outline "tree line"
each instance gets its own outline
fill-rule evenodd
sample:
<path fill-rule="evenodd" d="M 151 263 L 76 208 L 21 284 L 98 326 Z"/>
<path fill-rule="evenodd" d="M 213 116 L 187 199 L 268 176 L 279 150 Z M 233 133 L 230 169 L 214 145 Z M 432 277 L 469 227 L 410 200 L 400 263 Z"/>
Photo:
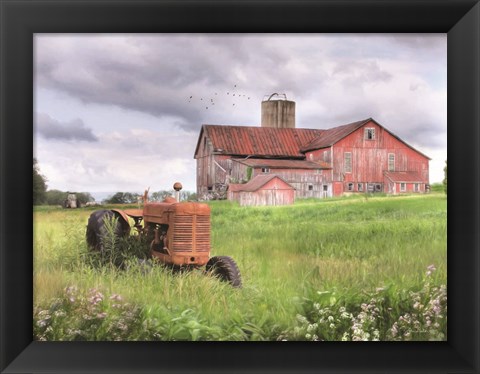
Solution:
<path fill-rule="evenodd" d="M 47 178 L 41 173 L 39 169 L 37 160 L 33 157 L 33 205 L 63 205 L 68 195 L 69 191 L 62 191 L 54 189 L 49 191 L 47 188 Z M 81 205 L 85 205 L 87 202 L 91 202 L 95 200 L 92 195 L 88 192 L 75 192 L 78 201 Z"/>
<path fill-rule="evenodd" d="M 47 178 L 43 175 L 41 173 L 38 166 L 37 160 L 33 157 L 33 205 L 63 205 L 69 191 L 54 190 L 47 190 Z M 105 200 L 101 203 L 110 204 L 129 204 L 138 203 L 143 195 L 138 193 L 126 192 L 117 192 Z M 162 201 L 167 197 L 176 195 L 173 189 L 171 190 L 162 190 L 151 193 L 148 197 L 149 201 L 158 202 Z M 78 201 L 81 205 L 85 205 L 88 202 L 94 202 L 95 200 L 93 196 L 88 192 L 75 192 Z M 183 201 L 196 200 L 197 198 L 195 193 L 187 191 L 180 191 L 180 200 Z"/>
<path fill-rule="evenodd" d="M 131 204 L 141 202 L 143 195 L 137 193 L 125 192 L 116 192 L 116 193 L 103 201 L 104 203 L 109 204 Z M 172 190 L 162 190 L 154 192 L 148 195 L 148 200 L 152 202 L 161 202 L 167 197 L 175 196 L 175 192 L 172 188 Z M 196 194 L 192 192 L 188 191 L 180 191 L 179 194 L 180 201 L 187 201 L 196 200 L 197 198 Z"/>

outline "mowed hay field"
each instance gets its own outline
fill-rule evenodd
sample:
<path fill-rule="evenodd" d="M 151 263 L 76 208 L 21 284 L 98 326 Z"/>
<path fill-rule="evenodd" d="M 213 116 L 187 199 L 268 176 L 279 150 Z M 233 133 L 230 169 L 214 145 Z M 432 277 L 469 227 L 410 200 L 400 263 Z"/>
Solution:
<path fill-rule="evenodd" d="M 237 289 L 204 274 L 203 270 L 175 273 L 165 267 L 139 265 L 134 256 L 125 258 L 121 269 L 112 261 L 100 261 L 88 251 L 85 239 L 86 222 L 93 209 L 70 210 L 36 206 L 34 213 L 34 331 L 36 340 L 379 340 L 447 340 L 447 249 L 446 245 L 447 219 L 446 196 L 440 192 L 426 195 L 386 196 L 360 196 L 320 200 L 299 200 L 293 206 L 275 207 L 242 207 L 227 201 L 211 201 L 212 255 L 229 255 L 235 259 L 242 273 L 243 288 Z M 141 250 L 138 240 L 130 240 L 125 246 L 138 254 Z"/>

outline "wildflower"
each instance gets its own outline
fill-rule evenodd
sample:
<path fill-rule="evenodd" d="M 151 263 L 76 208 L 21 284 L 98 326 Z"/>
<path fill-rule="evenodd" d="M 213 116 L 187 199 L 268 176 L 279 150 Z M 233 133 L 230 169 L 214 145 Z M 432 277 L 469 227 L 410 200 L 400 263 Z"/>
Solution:
<path fill-rule="evenodd" d="M 117 301 L 121 301 L 122 299 L 122 297 L 121 296 L 117 294 L 113 294 L 110 298 L 110 300 Z"/>
<path fill-rule="evenodd" d="M 396 322 L 395 322 L 391 329 L 392 336 L 395 337 L 397 335 L 398 331 L 398 326 Z"/>
<path fill-rule="evenodd" d="M 305 336 L 306 339 L 311 339 L 312 335 L 311 337 L 311 334 L 307 333 Z"/>
<path fill-rule="evenodd" d="M 74 286 L 70 286 L 65 289 L 65 293 L 70 295 L 76 293 L 78 290 L 78 288 Z"/>
<path fill-rule="evenodd" d="M 432 264 L 431 266 L 430 264 L 427 268 L 427 270 L 426 275 L 429 276 L 435 271 L 436 271 L 436 269 L 434 265 Z"/>
<path fill-rule="evenodd" d="M 333 322 L 334 321 L 334 317 L 333 316 L 329 316 L 328 319 L 329 322 Z"/>
<path fill-rule="evenodd" d="M 328 326 L 332 329 L 336 328 L 334 327 L 336 326 L 332 323 Z"/>
<path fill-rule="evenodd" d="M 106 312 L 102 312 L 97 314 L 97 318 L 103 319 L 104 318 L 108 315 L 107 314 Z"/>
<path fill-rule="evenodd" d="M 94 304 L 92 305 L 96 305 L 100 302 L 103 301 L 104 297 L 103 294 L 96 290 L 92 290 L 91 292 L 93 295 L 88 299 L 90 303 Z"/>
<path fill-rule="evenodd" d="M 55 318 L 56 316 L 57 318 L 66 316 L 66 313 L 63 311 L 56 311 L 54 314 Z"/>
<path fill-rule="evenodd" d="M 45 327 L 47 325 L 47 321 L 45 320 L 41 320 L 37 321 L 37 326 L 40 327 Z"/>
<path fill-rule="evenodd" d="M 298 321 L 302 323 L 306 323 L 308 322 L 305 316 L 303 316 L 299 314 L 297 314 L 296 317 Z"/>
<path fill-rule="evenodd" d="M 320 304 L 318 303 L 314 303 L 313 305 L 315 309 L 320 310 Z"/>

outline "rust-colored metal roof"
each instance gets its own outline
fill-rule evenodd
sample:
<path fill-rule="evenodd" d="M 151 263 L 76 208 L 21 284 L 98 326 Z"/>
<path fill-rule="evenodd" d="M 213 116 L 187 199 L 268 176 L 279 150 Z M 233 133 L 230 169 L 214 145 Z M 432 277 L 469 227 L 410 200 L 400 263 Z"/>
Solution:
<path fill-rule="evenodd" d="M 263 186 L 273 179 L 276 178 L 280 179 L 284 183 L 289 187 L 286 188 L 292 189 L 296 189 L 278 175 L 272 174 L 266 174 L 264 175 L 258 175 L 253 178 L 248 182 L 244 184 L 229 184 L 229 190 L 233 192 L 253 192 L 259 190 Z"/>
<path fill-rule="evenodd" d="M 301 150 L 302 152 L 329 147 L 353 132 L 368 122 L 372 120 L 370 117 L 369 119 L 363 120 L 340 126 L 325 130 L 323 132 L 320 136 L 309 143 L 305 143 Z"/>
<path fill-rule="evenodd" d="M 304 160 L 293 160 L 271 159 L 265 159 L 249 158 L 247 159 L 233 159 L 233 160 L 251 167 L 267 167 L 273 169 L 331 169 L 331 167 L 328 163 L 321 161 L 316 162 Z"/>
<path fill-rule="evenodd" d="M 272 128 L 222 125 L 203 125 L 202 130 L 212 143 L 215 153 L 231 155 L 244 156 L 277 157 L 285 157 L 304 158 L 304 154 L 299 150 L 303 145 L 309 143 L 323 133 L 323 130 L 316 129 L 286 128 Z M 195 157 L 198 152 L 198 144 L 195 153 Z"/>
<path fill-rule="evenodd" d="M 194 158 L 197 158 L 202 132 L 212 143 L 215 153 L 233 156 L 245 156 L 279 158 L 293 158 L 304 159 L 307 151 L 329 147 L 371 121 L 383 128 L 395 138 L 413 150 L 430 160 L 429 157 L 415 149 L 390 131 L 371 118 L 363 120 L 324 130 L 320 129 L 290 128 L 272 128 L 241 126 L 217 125 L 203 125 L 196 147 Z"/>
<path fill-rule="evenodd" d="M 300 150 L 301 152 L 305 152 L 313 150 L 332 146 L 334 144 L 355 131 L 370 121 L 374 123 L 382 128 L 392 136 L 416 152 L 420 154 L 430 160 L 430 158 L 421 152 L 414 148 L 399 137 L 384 127 L 372 118 L 367 119 L 363 120 L 340 126 L 324 130 L 321 136 L 304 145 Z"/>
<path fill-rule="evenodd" d="M 420 183 L 424 182 L 422 178 L 419 173 L 412 171 L 402 171 L 398 172 L 384 172 L 385 176 L 393 182 L 398 183 Z"/>

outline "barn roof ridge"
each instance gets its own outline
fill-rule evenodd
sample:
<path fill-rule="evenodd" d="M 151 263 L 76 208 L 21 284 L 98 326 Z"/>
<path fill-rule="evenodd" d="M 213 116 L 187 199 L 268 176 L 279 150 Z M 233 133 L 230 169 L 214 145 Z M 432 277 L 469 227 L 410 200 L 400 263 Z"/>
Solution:
<path fill-rule="evenodd" d="M 373 122 L 377 125 L 382 128 L 392 136 L 416 152 L 430 160 L 432 159 L 415 148 L 371 117 L 364 120 L 353 122 L 349 124 L 338 126 L 328 129 L 316 139 L 313 140 L 308 144 L 302 147 L 300 151 L 304 153 L 308 151 L 329 147 L 341 140 L 363 126 L 369 122 Z"/>
<path fill-rule="evenodd" d="M 347 136 L 361 127 L 365 124 L 371 121 L 375 122 L 380 126 L 377 122 L 370 117 L 370 118 L 363 120 L 357 121 L 343 125 L 337 126 L 324 130 L 324 133 L 317 138 L 313 140 L 309 143 L 303 146 L 300 150 L 304 152 L 316 149 L 319 149 L 331 146 L 340 140 Z"/>
<path fill-rule="evenodd" d="M 257 126 L 202 124 L 194 155 L 194 159 L 197 156 L 203 131 L 215 146 L 220 145 L 213 151 L 232 156 L 252 156 L 258 158 L 304 158 L 306 152 L 331 146 L 363 126 L 369 122 L 373 122 L 382 128 L 395 138 L 416 152 L 430 160 L 430 158 L 407 143 L 371 117 L 366 119 L 326 129 L 298 128 L 273 128 Z M 238 138 L 243 134 L 243 142 Z M 274 134 L 278 137 L 270 136 Z"/>

